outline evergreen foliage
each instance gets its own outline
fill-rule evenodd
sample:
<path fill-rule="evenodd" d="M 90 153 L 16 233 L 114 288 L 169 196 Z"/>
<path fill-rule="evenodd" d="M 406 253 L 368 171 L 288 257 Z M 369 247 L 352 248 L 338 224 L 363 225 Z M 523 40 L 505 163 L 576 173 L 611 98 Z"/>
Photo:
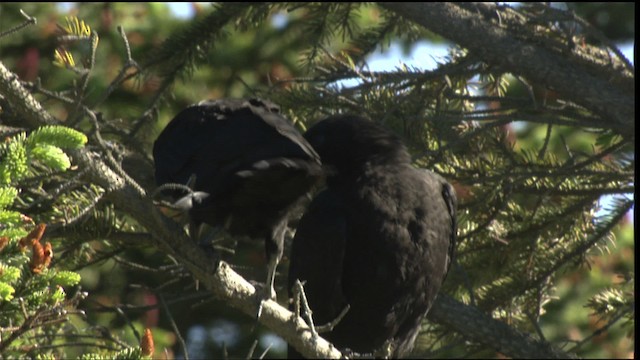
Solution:
<path fill-rule="evenodd" d="M 76 312 L 77 303 L 87 295 L 76 290 L 74 295 L 67 295 L 66 289 L 72 289 L 79 284 L 81 277 L 77 272 L 65 270 L 60 266 L 51 267 L 54 251 L 51 243 L 42 241 L 46 225 L 40 224 L 28 233 L 33 223 L 32 219 L 17 211 L 10 210 L 15 202 L 23 200 L 14 184 L 18 185 L 26 177 L 49 173 L 53 171 L 64 171 L 70 168 L 70 160 L 61 148 L 78 149 L 87 142 L 86 136 L 78 131 L 61 126 L 45 126 L 35 130 L 30 134 L 20 133 L 8 139 L 0 149 L 0 167 L 3 171 L 5 185 L 0 190 L 0 255 L 0 325 L 4 333 L 0 348 L 4 357 L 22 356 L 26 354 L 40 358 L 55 358 L 67 352 L 55 352 L 40 353 L 40 346 L 51 347 L 51 335 L 71 332 L 64 327 L 69 321 L 69 311 Z"/>
<path fill-rule="evenodd" d="M 300 129 L 328 115 L 347 112 L 367 116 L 400 134 L 411 150 L 415 166 L 434 170 L 455 185 L 459 202 L 457 255 L 439 300 L 426 321 L 413 355 L 420 357 L 570 357 L 623 357 L 633 355 L 634 324 L 634 233 L 626 214 L 633 210 L 635 159 L 634 67 L 612 43 L 634 38 L 633 4 L 574 4 L 571 11 L 536 3 L 518 5 L 438 3 L 229 3 L 196 6 L 193 20 L 176 20 L 163 4 L 79 4 L 72 14 L 61 14 L 54 4 L 0 4 L 0 293 L 0 357 L 112 359 L 144 359 L 155 343 L 155 357 L 191 348 L 191 358 L 252 355 L 283 356 L 282 349 L 269 349 L 254 339 L 267 339 L 272 332 L 318 356 L 334 355 L 292 331 L 293 322 L 273 320 L 270 306 L 256 331 L 250 295 L 240 291 L 220 291 L 217 285 L 231 285 L 204 270 L 211 263 L 191 245 L 182 230 L 155 212 L 148 195 L 154 190 L 150 145 L 164 125 L 184 106 L 210 97 L 265 96 L 275 102 Z M 408 50 L 420 41 L 442 42 L 452 40 L 449 52 L 433 69 L 403 65 L 387 71 L 371 71 L 366 59 L 395 41 Z M 238 330 L 239 334 L 197 349 L 187 334 L 196 323 Z M 250 279 L 262 279 L 247 269 L 260 268 L 251 254 L 262 252 L 241 244 L 232 248 L 234 268 Z M 616 19 L 601 25 L 599 14 Z M 535 57 L 541 64 L 526 62 Z"/>

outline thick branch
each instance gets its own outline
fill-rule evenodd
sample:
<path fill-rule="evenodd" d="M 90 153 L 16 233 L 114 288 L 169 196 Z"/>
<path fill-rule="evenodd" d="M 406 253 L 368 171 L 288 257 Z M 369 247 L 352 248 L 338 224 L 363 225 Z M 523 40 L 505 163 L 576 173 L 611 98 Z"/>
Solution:
<path fill-rule="evenodd" d="M 456 3 L 432 2 L 409 3 L 393 2 L 383 2 L 381 6 L 434 32 L 468 49 L 471 53 L 490 64 L 503 70 L 526 78 L 556 91 L 566 98 L 601 116 L 605 120 L 615 124 L 617 132 L 626 136 L 633 136 L 635 124 L 635 94 L 634 87 L 630 90 L 625 86 L 616 86 L 607 75 L 611 72 L 613 65 L 605 65 L 593 64 L 589 70 L 572 62 L 565 52 L 572 52 L 570 48 L 554 51 L 536 42 L 519 38 L 499 24 L 501 18 L 510 16 L 503 9 L 491 4 L 482 4 L 482 12 L 473 12 L 466 9 L 473 6 Z M 494 13 L 496 21 L 484 17 L 481 13 Z M 602 72 L 594 72 L 592 68 L 602 68 Z M 620 66 L 619 71 L 623 72 L 624 68 Z"/>
<path fill-rule="evenodd" d="M 549 344 L 535 339 L 482 312 L 473 306 L 466 305 L 444 294 L 440 294 L 437 299 L 427 317 L 429 320 L 455 330 L 466 338 L 474 342 L 484 344 L 511 358 L 528 358 L 549 359 L 576 358 L 575 355 L 564 352 L 555 348 Z"/>
<path fill-rule="evenodd" d="M 31 95 L 21 84 L 18 76 L 7 69 L 1 61 L 0 63 L 0 96 L 4 96 L 7 102 L 13 106 L 15 112 L 20 114 L 29 127 L 35 127 L 43 125 L 57 123 L 56 119 L 43 109 L 39 102 L 34 98 Z"/>

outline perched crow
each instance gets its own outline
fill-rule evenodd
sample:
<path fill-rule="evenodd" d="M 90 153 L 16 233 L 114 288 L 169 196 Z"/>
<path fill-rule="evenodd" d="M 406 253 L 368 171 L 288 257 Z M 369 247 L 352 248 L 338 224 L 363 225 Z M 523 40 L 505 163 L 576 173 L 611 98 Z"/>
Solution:
<path fill-rule="evenodd" d="M 305 137 L 318 153 L 327 169 L 327 188 L 315 197 L 299 223 L 292 245 L 288 283 L 290 292 L 296 279 L 302 281 L 315 324 L 323 324 L 334 320 L 348 304 L 351 308 L 332 331 L 321 335 L 340 349 L 362 354 L 370 354 L 390 349 L 392 358 L 411 352 L 422 321 L 433 303 L 451 265 L 456 235 L 456 197 L 453 189 L 441 176 L 429 171 L 415 169 L 410 162 L 410 155 L 400 139 L 379 125 L 357 116 L 332 116 L 318 123 L 308 130 Z M 291 347 L 289 357 L 300 357 Z"/>
<path fill-rule="evenodd" d="M 153 152 L 155 163 L 155 176 L 157 185 L 172 183 L 188 185 L 194 192 L 186 195 L 182 192 L 176 202 L 176 206 L 188 212 L 191 236 L 195 237 L 201 224 L 224 227 L 230 235 L 264 239 L 268 267 L 265 298 L 275 299 L 274 279 L 276 268 L 283 252 L 283 240 L 289 214 L 293 208 L 311 189 L 321 175 L 322 171 L 318 155 L 288 120 L 279 114 L 279 108 L 274 104 L 264 100 L 221 99 L 204 101 L 184 109 L 170 122 L 155 141 Z"/>

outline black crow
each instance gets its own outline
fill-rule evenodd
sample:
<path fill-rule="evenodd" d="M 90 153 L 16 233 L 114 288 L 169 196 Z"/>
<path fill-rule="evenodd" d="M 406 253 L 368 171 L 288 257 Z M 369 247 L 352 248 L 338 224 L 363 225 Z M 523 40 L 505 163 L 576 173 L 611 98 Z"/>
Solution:
<path fill-rule="evenodd" d="M 340 349 L 362 354 L 380 354 L 390 350 L 390 357 L 400 357 L 412 349 L 421 324 L 432 304 L 446 276 L 452 260 L 456 234 L 456 199 L 454 189 L 442 177 L 432 172 L 414 168 L 407 150 L 399 138 L 378 124 L 357 116 L 332 116 L 318 123 L 309 129 L 304 136 L 319 154 L 327 171 L 327 188 L 316 196 L 298 224 L 291 251 L 288 287 L 291 292 L 296 278 L 302 282 L 315 324 L 331 323 L 348 304 L 350 309 L 332 331 L 321 335 Z M 300 356 L 290 347 L 289 356 L 293 358 Z"/>
<path fill-rule="evenodd" d="M 204 223 L 216 227 L 222 226 L 230 235 L 264 239 L 268 270 L 265 292 L 265 298 L 275 299 L 274 278 L 277 265 L 282 255 L 284 234 L 290 212 L 311 189 L 321 176 L 321 167 L 318 155 L 289 121 L 279 113 L 279 108 L 273 103 L 259 99 L 221 99 L 203 101 L 188 107 L 176 115 L 159 136 L 154 144 L 155 176 L 157 185 L 174 183 L 187 185 L 194 191 L 186 195 L 183 191 L 174 205 L 188 212 L 191 236 L 196 238 L 199 226 Z M 174 201 L 178 195 L 173 191 Z"/>

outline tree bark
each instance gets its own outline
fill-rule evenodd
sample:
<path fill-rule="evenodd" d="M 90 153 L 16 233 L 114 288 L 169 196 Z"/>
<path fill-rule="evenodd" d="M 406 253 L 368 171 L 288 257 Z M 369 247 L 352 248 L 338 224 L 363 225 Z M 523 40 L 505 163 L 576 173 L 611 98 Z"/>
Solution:
<path fill-rule="evenodd" d="M 431 321 L 455 330 L 466 338 L 474 342 L 484 344 L 511 358 L 555 359 L 576 358 L 576 356 L 562 351 L 545 342 L 533 338 L 529 335 L 519 331 L 498 320 L 494 319 L 472 306 L 466 305 L 444 294 L 440 294 L 426 318 Z"/>
<path fill-rule="evenodd" d="M 519 30 L 531 32 L 536 28 L 507 8 L 487 3 L 411 2 L 381 2 L 380 6 L 433 32 L 467 49 L 473 55 L 492 66 L 509 73 L 521 76 L 530 81 L 557 92 L 567 99 L 600 116 L 602 121 L 613 122 L 617 133 L 634 140 L 635 116 L 635 82 L 633 72 L 606 52 L 594 55 L 593 47 L 568 46 L 563 49 L 553 49 L 529 36 L 525 38 Z M 579 61 L 575 59 L 585 59 L 588 61 Z"/>

